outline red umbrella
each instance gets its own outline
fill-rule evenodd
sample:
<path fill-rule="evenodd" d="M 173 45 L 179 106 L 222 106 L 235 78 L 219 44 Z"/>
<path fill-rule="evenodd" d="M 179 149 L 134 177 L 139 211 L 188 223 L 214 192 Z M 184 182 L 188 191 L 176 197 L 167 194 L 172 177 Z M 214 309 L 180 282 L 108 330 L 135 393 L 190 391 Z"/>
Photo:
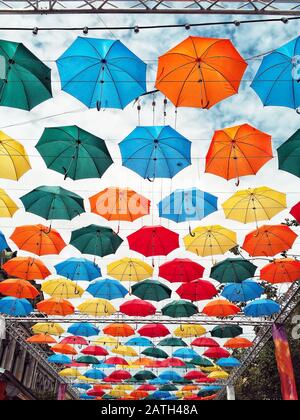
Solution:
<path fill-rule="evenodd" d="M 129 316 L 139 316 L 144 317 L 148 316 L 153 315 L 156 313 L 156 309 L 151 303 L 138 299 L 137 299 L 130 301 L 126 302 L 120 306 L 120 312 Z"/>
<path fill-rule="evenodd" d="M 163 278 L 167 280 L 172 283 L 180 282 L 181 283 L 188 283 L 192 281 L 197 279 L 202 278 L 205 270 L 201 265 L 189 259 L 174 259 L 173 261 L 163 264 L 159 269 L 159 277 Z"/>
<path fill-rule="evenodd" d="M 194 381 L 197 383 L 206 383 L 211 384 L 216 383 L 216 380 L 212 378 L 204 377 L 206 378 L 199 379 Z"/>
<path fill-rule="evenodd" d="M 227 350 L 220 347 L 218 348 L 211 348 L 206 351 L 203 355 L 206 357 L 213 359 L 228 358 L 232 355 L 227 351 Z"/>
<path fill-rule="evenodd" d="M 221 346 L 213 339 L 209 338 L 202 337 L 200 338 L 196 338 L 191 344 L 192 346 L 208 348 L 217 348 Z"/>
<path fill-rule="evenodd" d="M 218 295 L 218 291 L 213 284 L 206 280 L 197 280 L 192 282 L 181 285 L 176 292 L 183 299 L 190 300 L 194 302 L 204 300 L 209 300 Z"/>
<path fill-rule="evenodd" d="M 162 361 L 161 363 L 161 367 L 185 367 L 185 363 L 180 359 L 176 358 L 171 357 L 173 358 L 168 358 Z"/>
<path fill-rule="evenodd" d="M 147 384 L 145 384 L 140 386 L 136 389 L 139 391 L 156 391 L 157 388 L 153 385 Z"/>
<path fill-rule="evenodd" d="M 123 370 L 118 370 L 116 371 L 115 371 L 108 376 L 108 378 L 115 380 L 116 380 L 120 381 L 129 379 L 133 376 L 128 372 Z"/>
<path fill-rule="evenodd" d="M 97 356 L 106 356 L 109 354 L 107 350 L 102 347 L 98 346 L 88 346 L 81 352 L 86 355 Z"/>
<path fill-rule="evenodd" d="M 199 371 L 189 371 L 184 377 L 184 379 L 191 380 L 201 380 L 206 378 L 207 376 L 201 372 Z"/>
<path fill-rule="evenodd" d="M 87 391 L 87 395 L 95 397 L 103 397 L 105 394 L 105 392 L 101 390 L 91 389 Z"/>
<path fill-rule="evenodd" d="M 149 364 L 146 366 L 149 367 L 147 368 L 158 369 L 166 366 L 163 366 L 163 361 L 155 360 L 154 360 L 150 363 L 149 361 Z"/>
<path fill-rule="evenodd" d="M 295 218 L 298 223 L 300 223 L 300 202 L 293 207 L 292 208 L 290 212 L 291 215 Z"/>
<path fill-rule="evenodd" d="M 179 247 L 179 235 L 161 226 L 154 226 L 150 227 L 144 227 L 132 234 L 127 237 L 130 249 L 140 253 L 146 257 L 157 256 L 166 256 Z"/>
<path fill-rule="evenodd" d="M 80 367 L 80 368 L 84 367 L 88 367 L 89 365 L 89 364 L 74 362 L 76 361 L 72 362 L 71 364 L 68 364 L 68 368 L 75 368 Z"/>
<path fill-rule="evenodd" d="M 124 358 L 118 357 L 110 357 L 104 361 L 105 364 L 110 365 L 118 365 L 127 366 L 128 364 L 128 363 Z"/>
<path fill-rule="evenodd" d="M 61 342 L 61 344 L 81 345 L 88 345 L 88 343 L 85 338 L 77 336 L 71 336 L 64 338 Z"/>
<path fill-rule="evenodd" d="M 138 333 L 142 336 L 151 338 L 164 337 L 165 337 L 170 334 L 170 331 L 164 325 L 160 324 L 150 324 L 142 327 L 138 330 Z"/>
<path fill-rule="evenodd" d="M 119 380 L 118 379 L 114 379 L 110 377 L 107 377 L 103 379 L 102 382 L 109 383 L 119 383 Z"/>

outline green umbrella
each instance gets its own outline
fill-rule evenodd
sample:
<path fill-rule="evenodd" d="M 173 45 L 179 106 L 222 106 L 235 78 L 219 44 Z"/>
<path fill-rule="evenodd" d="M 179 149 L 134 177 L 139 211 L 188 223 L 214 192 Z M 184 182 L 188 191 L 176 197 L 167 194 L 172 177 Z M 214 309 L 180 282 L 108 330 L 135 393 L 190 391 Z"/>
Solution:
<path fill-rule="evenodd" d="M 158 346 L 173 347 L 187 347 L 188 345 L 180 338 L 170 337 L 172 338 L 166 338 L 162 340 L 158 343 Z"/>
<path fill-rule="evenodd" d="M 0 106 L 16 108 L 24 110 L 30 110 L 46 100 L 52 98 L 51 83 L 51 70 L 43 63 L 21 43 L 12 42 L 10 41 L 0 40 L 0 46 L 2 65 L 4 73 L 0 79 Z"/>
<path fill-rule="evenodd" d="M 221 325 L 223 326 L 218 326 L 214 328 L 211 332 L 211 336 L 217 338 L 234 338 L 239 336 L 243 334 L 243 329 L 240 327 L 236 325 Z"/>
<path fill-rule="evenodd" d="M 217 264 L 212 268 L 210 276 L 212 279 L 216 280 L 221 283 L 240 283 L 247 279 L 254 277 L 257 267 L 249 261 L 244 259 L 238 258 L 229 258 Z"/>
<path fill-rule="evenodd" d="M 197 366 L 203 367 L 207 368 L 215 366 L 214 365 L 210 360 L 201 356 L 197 356 L 191 360 L 191 363 Z"/>
<path fill-rule="evenodd" d="M 193 382 L 194 381 L 190 380 L 184 378 L 180 378 L 182 379 L 179 379 L 175 381 L 172 382 L 175 384 L 182 385 L 186 385 L 193 384 Z"/>
<path fill-rule="evenodd" d="M 162 310 L 162 314 L 169 317 L 173 318 L 177 318 L 190 317 L 198 313 L 198 309 L 195 305 L 190 302 L 183 300 L 178 300 L 166 305 Z"/>
<path fill-rule="evenodd" d="M 150 371 L 144 370 L 142 371 L 140 371 L 134 375 L 134 378 L 139 381 L 150 380 L 156 379 L 158 377 L 155 374 Z"/>
<path fill-rule="evenodd" d="M 141 354 L 142 354 L 148 357 L 151 357 L 159 359 L 159 358 L 164 359 L 168 358 L 169 356 L 166 352 L 158 348 L 154 347 L 150 347 L 142 351 Z"/>
<path fill-rule="evenodd" d="M 194 369 L 195 367 L 195 365 L 190 362 L 185 362 L 185 369 Z"/>
<path fill-rule="evenodd" d="M 86 227 L 76 230 L 72 232 L 70 244 L 72 245 L 84 254 L 88 254 L 103 257 L 107 255 L 115 254 L 118 249 L 123 242 L 123 240 L 110 228 L 95 225 L 91 225 Z"/>
<path fill-rule="evenodd" d="M 131 384 L 139 384 L 140 382 L 139 380 L 133 377 L 128 379 L 127 379 L 123 381 L 124 383 Z"/>
<path fill-rule="evenodd" d="M 71 220 L 77 216 L 85 212 L 83 198 L 76 194 L 61 187 L 41 186 L 20 198 L 24 205 L 26 211 L 42 217 L 47 220 L 52 220 L 56 219 L 63 220 Z"/>
<path fill-rule="evenodd" d="M 169 392 L 178 391 L 178 389 L 175 385 L 171 384 L 168 384 L 164 385 L 160 387 L 160 391 L 165 391 Z"/>
<path fill-rule="evenodd" d="M 300 129 L 298 129 L 297 132 L 278 148 L 279 169 L 290 173 L 298 177 L 300 177 L 299 153 L 300 149 Z"/>
<path fill-rule="evenodd" d="M 76 363 L 88 364 L 92 364 L 95 365 L 100 364 L 100 362 L 96 357 L 92 356 L 80 356 L 76 359 Z"/>
<path fill-rule="evenodd" d="M 135 284 L 132 288 L 132 294 L 138 297 L 143 300 L 146 300 L 159 302 L 163 300 L 171 298 L 172 291 L 169 287 L 156 280 L 146 280 Z"/>
<path fill-rule="evenodd" d="M 101 178 L 108 168 L 112 165 L 113 161 L 111 157 L 104 141 L 90 133 L 76 126 L 66 126 L 62 127 L 46 128 L 36 147 L 44 160 L 48 168 L 60 173 L 74 180 L 93 178 Z"/>

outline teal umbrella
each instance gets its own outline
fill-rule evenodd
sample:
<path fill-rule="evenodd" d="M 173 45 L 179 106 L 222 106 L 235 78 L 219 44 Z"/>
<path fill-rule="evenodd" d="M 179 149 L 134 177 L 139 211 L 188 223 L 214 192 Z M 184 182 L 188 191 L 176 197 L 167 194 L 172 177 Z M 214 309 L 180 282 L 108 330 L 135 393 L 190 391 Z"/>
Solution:
<path fill-rule="evenodd" d="M 86 227 L 81 228 L 72 232 L 70 244 L 72 245 L 84 254 L 89 254 L 91 255 L 103 257 L 108 255 L 115 254 L 118 249 L 123 242 L 123 239 L 121 238 L 110 228 L 95 225 L 91 225 Z"/>
<path fill-rule="evenodd" d="M 291 137 L 278 148 L 279 169 L 283 170 L 296 176 L 300 177 L 299 153 L 300 147 L 300 129 L 298 129 Z M 297 85 L 299 88 L 299 82 Z"/>
<path fill-rule="evenodd" d="M 113 163 L 112 159 L 105 143 L 102 139 L 76 126 L 66 126 L 60 127 L 46 128 L 36 147 L 46 164 L 48 168 L 65 175 L 65 179 L 69 177 L 74 180 L 94 178 L 101 178 L 106 171 Z"/>
<path fill-rule="evenodd" d="M 134 375 L 134 378 L 139 381 L 152 380 L 158 377 L 152 372 L 147 370 L 143 370 L 145 371 L 140 371 Z"/>
<path fill-rule="evenodd" d="M 210 360 L 201 356 L 196 356 L 198 357 L 194 357 L 191 361 L 192 364 L 198 366 L 208 368 L 213 367 L 214 365 Z"/>
<path fill-rule="evenodd" d="M 159 359 L 165 359 L 169 357 L 169 355 L 164 351 L 158 348 L 154 347 L 150 347 L 142 351 L 141 354 L 147 356 L 147 357 L 151 357 Z"/>
<path fill-rule="evenodd" d="M 210 276 L 212 279 L 216 280 L 221 283 L 240 283 L 250 278 L 254 278 L 257 268 L 257 267 L 249 261 L 245 259 L 239 258 L 229 258 L 213 266 Z"/>
<path fill-rule="evenodd" d="M 52 98 L 51 81 L 51 70 L 21 43 L 18 43 L 4 40 L 0 40 L 0 49 L 3 72 L 0 79 L 0 105 L 29 111 L 41 103 Z"/>
<path fill-rule="evenodd" d="M 156 280 L 146 280 L 135 284 L 132 288 L 132 294 L 138 297 L 143 300 L 155 301 L 158 302 L 170 298 L 172 293 L 171 289 L 162 283 Z"/>
<path fill-rule="evenodd" d="M 85 212 L 83 198 L 76 194 L 61 187 L 41 186 L 20 198 L 27 212 L 35 214 L 42 217 L 47 220 L 52 220 L 56 219 L 61 220 L 71 220 L 77 216 Z"/>
<path fill-rule="evenodd" d="M 167 347 L 187 347 L 187 344 L 180 338 L 172 337 L 170 338 L 166 338 L 162 340 L 158 343 L 158 346 Z"/>
<path fill-rule="evenodd" d="M 240 326 L 236 325 L 229 325 L 223 324 L 225 325 L 215 327 L 211 332 L 211 336 L 217 338 L 235 338 L 243 334 L 243 330 Z"/>
<path fill-rule="evenodd" d="M 100 362 L 97 358 L 93 356 L 88 355 L 86 356 L 79 356 L 76 360 L 75 359 L 76 363 L 85 364 L 97 365 L 101 363 Z"/>
<path fill-rule="evenodd" d="M 190 317 L 198 313 L 198 309 L 195 305 L 188 301 L 182 300 L 178 300 L 166 305 L 162 310 L 162 314 L 169 317 L 173 318 L 177 318 Z"/>

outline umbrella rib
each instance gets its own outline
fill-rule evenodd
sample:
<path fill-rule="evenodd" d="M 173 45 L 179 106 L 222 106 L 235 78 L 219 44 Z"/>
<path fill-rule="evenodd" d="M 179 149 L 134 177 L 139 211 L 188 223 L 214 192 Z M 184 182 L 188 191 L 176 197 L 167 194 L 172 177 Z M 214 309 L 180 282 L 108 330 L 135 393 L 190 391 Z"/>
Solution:
<path fill-rule="evenodd" d="M 121 97 L 119 91 L 117 87 L 117 85 L 113 77 L 112 76 L 110 69 L 109 70 L 108 65 L 106 68 L 111 78 L 113 84 L 115 88 L 119 101 L 120 104 L 122 109 L 124 109 L 124 105 L 123 105 Z"/>
<path fill-rule="evenodd" d="M 142 84 L 144 81 L 135 80 L 132 75 L 128 72 L 127 72 L 125 68 L 120 67 L 115 64 L 110 63 L 109 65 L 110 65 L 117 68 L 118 69 L 119 69 L 129 76 L 132 79 L 133 83 L 137 83 L 143 90 L 144 92 L 144 86 L 142 86 Z"/>
<path fill-rule="evenodd" d="M 265 99 L 264 104 L 266 104 L 273 90 L 275 85 L 279 80 L 280 78 L 287 69 L 289 68 L 290 64 L 289 62 L 288 64 L 281 72 L 275 80 L 273 84 L 268 93 L 267 97 Z"/>

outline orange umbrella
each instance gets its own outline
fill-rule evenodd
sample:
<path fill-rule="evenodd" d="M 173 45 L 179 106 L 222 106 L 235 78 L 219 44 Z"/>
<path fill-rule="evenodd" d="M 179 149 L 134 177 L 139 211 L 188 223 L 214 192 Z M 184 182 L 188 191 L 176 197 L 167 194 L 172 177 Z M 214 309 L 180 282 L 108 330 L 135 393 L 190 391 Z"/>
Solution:
<path fill-rule="evenodd" d="M 164 94 L 177 107 L 195 107 L 208 109 L 219 102 L 237 93 L 239 89 L 240 83 L 247 66 L 246 62 L 234 47 L 230 40 L 224 39 L 193 37 L 189 37 L 159 58 L 158 69 L 156 81 L 156 88 Z"/>
<path fill-rule="evenodd" d="M 131 392 L 130 396 L 138 399 L 142 399 L 148 397 L 149 395 L 149 393 L 145 391 L 136 390 L 132 392 Z"/>
<path fill-rule="evenodd" d="M 77 355 L 77 351 L 71 346 L 67 344 L 62 344 L 60 343 L 55 345 L 51 348 L 54 353 L 58 353 L 68 355 Z"/>
<path fill-rule="evenodd" d="M 89 199 L 92 212 L 101 216 L 110 221 L 125 221 L 132 222 L 141 217 L 148 215 L 150 211 L 150 201 L 134 191 L 129 189 L 113 188 L 108 188 L 100 192 Z"/>
<path fill-rule="evenodd" d="M 236 337 L 236 338 L 229 339 L 224 345 L 225 348 L 234 349 L 242 349 L 249 348 L 253 346 L 253 343 L 249 340 L 245 338 L 240 337 Z"/>
<path fill-rule="evenodd" d="M 285 283 L 289 283 L 297 281 L 300 279 L 300 261 L 295 260 L 286 258 L 287 259 L 278 259 L 273 261 L 267 265 L 261 270 L 260 275 L 261 280 L 267 281 L 267 282 L 275 284 Z"/>
<path fill-rule="evenodd" d="M 9 280 L 5 280 L 0 283 L 0 294 L 4 295 L 5 296 L 10 296 L 18 298 L 33 299 L 35 299 L 40 293 L 34 286 L 27 281 L 20 279 L 7 279 Z"/>
<path fill-rule="evenodd" d="M 202 312 L 206 315 L 212 317 L 226 317 L 238 314 L 240 312 L 240 308 L 232 303 L 224 299 L 217 299 L 207 304 L 204 308 Z"/>
<path fill-rule="evenodd" d="M 290 229 L 290 227 L 283 225 L 264 225 L 258 229 L 248 234 L 245 239 L 243 246 L 243 248 L 249 255 L 253 257 L 264 256 L 274 256 L 285 251 L 289 250 L 293 245 L 298 235 Z"/>
<path fill-rule="evenodd" d="M 64 241 L 58 232 L 54 229 L 39 224 L 37 225 L 33 225 L 23 226 L 17 227 L 13 233 L 10 238 L 19 248 L 20 250 L 27 251 L 40 256 L 45 255 L 59 254 L 66 246 Z"/>
<path fill-rule="evenodd" d="M 134 329 L 129 325 L 127 324 L 112 324 L 107 326 L 103 329 L 103 333 L 114 337 L 128 337 L 136 334 L 135 333 Z"/>
<path fill-rule="evenodd" d="M 44 313 L 48 315 L 52 315 L 65 316 L 69 315 L 74 314 L 75 310 L 74 306 L 68 301 L 64 299 L 58 298 L 52 298 L 45 300 L 37 304 L 37 308 L 39 311 Z"/>
<path fill-rule="evenodd" d="M 137 360 L 133 361 L 133 365 L 138 366 L 142 366 L 147 367 L 151 365 L 152 364 L 152 360 L 148 358 L 144 357 L 140 357 L 142 358 L 138 358 Z"/>
<path fill-rule="evenodd" d="M 199 389 L 200 388 L 196 385 L 187 385 L 183 387 L 182 386 L 182 391 L 184 392 L 195 391 Z"/>
<path fill-rule="evenodd" d="M 241 176 L 254 175 L 260 170 L 263 165 L 273 158 L 271 136 L 245 123 L 244 125 L 227 128 L 215 132 L 208 152 L 206 158 L 206 173 L 211 173 L 226 179 L 226 180 L 237 179 L 237 185 L 239 185 L 239 180 Z"/>
<path fill-rule="evenodd" d="M 10 260 L 4 264 L 2 268 L 11 276 L 19 278 L 30 281 L 35 280 L 42 280 L 46 278 L 51 275 L 51 273 L 41 260 L 29 257 L 17 257 Z"/>
<path fill-rule="evenodd" d="M 34 344 L 56 344 L 57 342 L 53 337 L 47 334 L 41 333 L 42 334 L 33 335 L 33 336 L 26 339 L 26 342 Z"/>

